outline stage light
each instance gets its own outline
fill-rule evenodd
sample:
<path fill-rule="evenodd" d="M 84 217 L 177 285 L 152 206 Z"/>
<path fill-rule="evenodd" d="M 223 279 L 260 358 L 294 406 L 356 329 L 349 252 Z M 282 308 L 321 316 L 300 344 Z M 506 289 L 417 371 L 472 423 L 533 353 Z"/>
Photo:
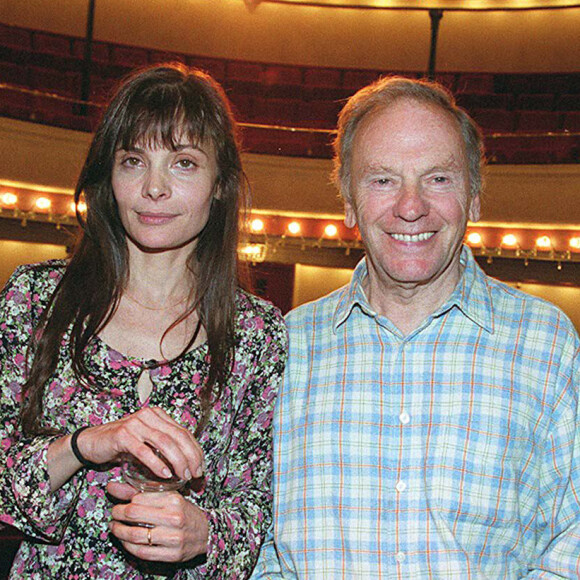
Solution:
<path fill-rule="evenodd" d="M 569 240 L 569 247 L 575 250 L 580 250 L 580 237 L 574 237 Z"/>
<path fill-rule="evenodd" d="M 87 208 L 86 203 L 81 201 L 77 205 L 75 202 L 71 202 L 69 208 L 70 206 L 70 213 L 74 215 L 76 215 L 77 208 L 80 214 L 86 213 Z"/>
<path fill-rule="evenodd" d="M 551 240 L 548 236 L 545 235 L 537 238 L 535 243 L 537 248 L 544 250 L 546 250 L 550 249 L 552 245 Z"/>
<path fill-rule="evenodd" d="M 291 234 L 295 235 L 299 234 L 301 230 L 301 226 L 299 222 L 295 221 L 294 221 L 288 224 L 288 230 Z"/>
<path fill-rule="evenodd" d="M 253 232 L 258 233 L 263 231 L 265 226 L 263 220 L 257 218 L 251 221 L 250 227 L 252 231 Z"/>
<path fill-rule="evenodd" d="M 337 226 L 333 224 L 329 224 L 325 226 L 324 232 L 327 237 L 333 237 L 337 235 L 338 231 Z"/>
<path fill-rule="evenodd" d="M 482 243 L 482 237 L 480 233 L 476 232 L 471 232 L 473 233 L 468 234 L 467 239 L 468 244 L 472 246 L 480 246 Z"/>
<path fill-rule="evenodd" d="M 3 205 L 8 206 L 13 206 L 17 203 L 18 199 L 18 198 L 15 194 L 10 192 L 7 192 L 2 194 L 1 199 Z"/>
<path fill-rule="evenodd" d="M 509 248 L 514 248 L 518 245 L 518 241 L 516 236 L 513 234 L 507 234 L 502 237 L 502 245 Z"/>
<path fill-rule="evenodd" d="M 45 197 L 41 197 L 36 200 L 35 205 L 36 208 L 42 210 L 46 210 L 50 209 L 51 205 L 52 205 L 51 200 Z"/>
<path fill-rule="evenodd" d="M 242 259 L 253 262 L 263 262 L 266 255 L 266 244 L 249 244 L 238 248 L 238 253 Z"/>

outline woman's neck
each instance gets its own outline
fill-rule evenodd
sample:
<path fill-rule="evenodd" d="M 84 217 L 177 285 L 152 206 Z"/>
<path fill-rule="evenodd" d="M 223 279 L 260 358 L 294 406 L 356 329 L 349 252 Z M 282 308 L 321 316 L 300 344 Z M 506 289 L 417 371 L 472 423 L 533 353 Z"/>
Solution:
<path fill-rule="evenodd" d="M 181 252 L 171 252 L 147 253 L 140 251 L 130 252 L 129 267 L 129 276 L 124 292 L 129 299 L 153 309 L 173 306 L 190 298 L 195 284 L 194 275 L 188 266 L 187 257 Z"/>

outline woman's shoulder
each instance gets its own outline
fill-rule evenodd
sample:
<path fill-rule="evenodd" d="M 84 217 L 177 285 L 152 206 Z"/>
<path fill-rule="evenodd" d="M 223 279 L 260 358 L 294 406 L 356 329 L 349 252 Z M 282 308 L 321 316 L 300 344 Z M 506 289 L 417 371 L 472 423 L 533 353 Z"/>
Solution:
<path fill-rule="evenodd" d="M 3 292 L 8 299 L 22 295 L 30 295 L 32 302 L 43 302 L 51 296 L 58 283 L 61 279 L 65 271 L 67 264 L 66 260 L 50 260 L 48 261 L 21 265 L 16 268 L 5 285 Z"/>
<path fill-rule="evenodd" d="M 238 289 L 236 296 L 236 303 L 238 315 L 238 325 L 245 331 L 251 330 L 265 332 L 269 334 L 286 334 L 286 328 L 284 320 L 279 308 L 270 302 L 262 298 L 252 294 L 242 289 Z"/>

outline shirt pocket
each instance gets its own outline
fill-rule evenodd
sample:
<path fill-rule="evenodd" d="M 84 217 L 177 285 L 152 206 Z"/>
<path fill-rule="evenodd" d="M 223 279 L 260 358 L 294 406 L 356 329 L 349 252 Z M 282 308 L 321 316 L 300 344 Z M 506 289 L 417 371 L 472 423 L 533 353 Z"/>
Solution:
<path fill-rule="evenodd" d="M 424 481 L 430 511 L 445 519 L 454 531 L 464 527 L 479 526 L 497 531 L 517 528 L 519 517 L 519 506 L 520 470 L 523 460 L 516 438 L 510 438 L 508 429 L 498 418 L 495 425 L 467 425 L 459 423 L 440 424 L 434 431 L 433 444 L 429 446 L 425 460 Z"/>

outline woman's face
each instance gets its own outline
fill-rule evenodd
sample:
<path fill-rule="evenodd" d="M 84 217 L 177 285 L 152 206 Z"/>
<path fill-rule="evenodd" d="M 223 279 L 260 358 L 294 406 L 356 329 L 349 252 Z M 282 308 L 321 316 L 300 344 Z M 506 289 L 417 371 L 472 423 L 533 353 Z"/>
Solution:
<path fill-rule="evenodd" d="M 206 225 L 214 192 L 217 170 L 216 156 L 213 146 L 190 143 L 187 138 L 176 139 L 176 149 L 169 149 L 162 145 L 149 144 L 147 140 L 140 141 L 130 150 L 118 149 L 115 154 L 111 181 L 121 220 L 130 241 L 143 251 L 156 252 L 185 248 L 190 251 L 197 237 Z"/>

